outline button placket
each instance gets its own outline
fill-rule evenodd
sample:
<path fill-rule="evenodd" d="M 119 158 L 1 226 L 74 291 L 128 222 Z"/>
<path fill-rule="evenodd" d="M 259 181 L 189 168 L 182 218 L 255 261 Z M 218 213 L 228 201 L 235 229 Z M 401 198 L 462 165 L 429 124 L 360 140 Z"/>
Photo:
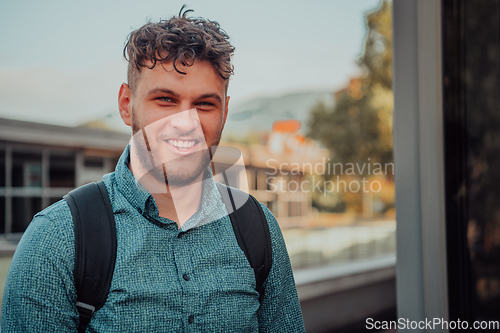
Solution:
<path fill-rule="evenodd" d="M 192 277 L 193 270 L 191 254 L 193 250 L 192 245 L 192 235 L 188 232 L 184 231 L 184 232 L 177 231 L 177 237 L 174 236 L 172 249 L 179 280 L 183 307 L 182 308 L 183 316 L 188 322 L 184 321 L 185 324 L 193 324 L 195 320 L 194 313 L 199 313 L 197 301 L 197 285 L 193 282 Z"/>

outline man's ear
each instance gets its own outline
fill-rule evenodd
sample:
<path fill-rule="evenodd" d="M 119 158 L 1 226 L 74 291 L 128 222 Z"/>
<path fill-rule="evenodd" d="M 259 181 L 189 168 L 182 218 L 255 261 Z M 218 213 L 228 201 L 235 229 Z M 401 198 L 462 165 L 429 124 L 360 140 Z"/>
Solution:
<path fill-rule="evenodd" d="M 228 105 L 230 98 L 231 97 L 227 96 L 225 102 L 225 113 L 224 111 L 223 121 L 221 129 L 221 136 L 225 125 L 228 113 L 229 112 Z"/>
<path fill-rule="evenodd" d="M 131 126 L 132 122 L 131 107 L 131 90 L 127 83 L 122 83 L 122 84 L 119 91 L 118 102 L 119 109 L 120 115 L 123 121 L 126 125 Z"/>

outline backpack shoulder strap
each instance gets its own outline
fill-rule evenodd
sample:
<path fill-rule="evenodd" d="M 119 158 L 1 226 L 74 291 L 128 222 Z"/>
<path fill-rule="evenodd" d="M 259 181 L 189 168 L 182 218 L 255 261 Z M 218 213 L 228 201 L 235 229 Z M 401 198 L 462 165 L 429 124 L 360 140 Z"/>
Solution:
<path fill-rule="evenodd" d="M 116 230 L 112 206 L 104 183 L 100 181 L 96 183 L 89 183 L 70 192 L 64 197 L 70 207 L 74 223 L 75 241 L 75 262 L 74 277 L 77 294 L 76 306 L 80 316 L 78 332 L 84 332 L 91 319 L 93 313 L 103 306 L 107 298 L 111 284 L 116 258 Z"/>
<path fill-rule="evenodd" d="M 263 285 L 271 269 L 272 263 L 272 251 L 269 227 L 267 220 L 259 202 L 252 196 L 238 189 L 218 183 L 216 184 L 228 211 L 238 244 L 243 251 L 254 271 L 256 282 L 256 289 L 259 293 L 259 301 L 261 302 L 264 296 L 264 290 Z M 236 209 L 235 202 L 245 202 L 240 208 Z"/>

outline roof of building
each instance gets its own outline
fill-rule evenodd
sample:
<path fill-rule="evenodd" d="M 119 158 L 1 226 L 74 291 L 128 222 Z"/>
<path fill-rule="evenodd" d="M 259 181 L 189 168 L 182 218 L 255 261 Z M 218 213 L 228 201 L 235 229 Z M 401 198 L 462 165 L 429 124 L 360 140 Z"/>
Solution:
<path fill-rule="evenodd" d="M 82 148 L 91 148 L 121 150 L 127 145 L 130 139 L 130 134 L 116 132 L 99 129 L 84 127 L 70 127 L 10 119 L 4 118 L 0 118 L 0 141 L 47 145 L 63 147 Z"/>

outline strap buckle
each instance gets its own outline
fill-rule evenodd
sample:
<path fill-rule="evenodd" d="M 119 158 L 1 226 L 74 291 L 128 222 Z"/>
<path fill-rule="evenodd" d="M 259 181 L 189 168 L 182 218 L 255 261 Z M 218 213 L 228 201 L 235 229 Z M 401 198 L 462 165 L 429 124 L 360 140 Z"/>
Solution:
<path fill-rule="evenodd" d="M 95 312 L 95 306 L 78 301 L 75 305 L 80 315 L 85 317 L 89 319 L 92 317 L 94 312 Z"/>

